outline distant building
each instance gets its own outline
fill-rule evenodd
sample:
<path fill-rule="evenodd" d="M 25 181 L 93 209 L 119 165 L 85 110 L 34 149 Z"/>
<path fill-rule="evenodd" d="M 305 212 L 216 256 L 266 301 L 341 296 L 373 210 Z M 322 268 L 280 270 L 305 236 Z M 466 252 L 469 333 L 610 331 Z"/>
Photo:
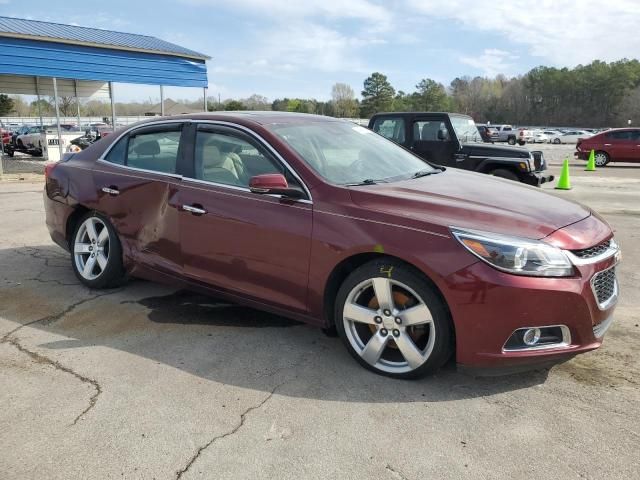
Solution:
<path fill-rule="evenodd" d="M 202 108 L 196 108 L 180 103 L 176 102 L 171 99 L 165 99 L 164 102 L 164 114 L 168 115 L 189 114 L 202 112 Z M 161 116 L 161 107 L 160 103 L 159 103 L 146 112 L 144 116 Z"/>

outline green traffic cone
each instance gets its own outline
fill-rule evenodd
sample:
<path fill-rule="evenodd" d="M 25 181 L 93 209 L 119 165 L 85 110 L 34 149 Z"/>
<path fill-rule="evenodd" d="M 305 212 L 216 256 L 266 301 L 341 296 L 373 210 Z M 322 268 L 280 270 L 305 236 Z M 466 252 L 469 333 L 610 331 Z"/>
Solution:
<path fill-rule="evenodd" d="M 585 171 L 596 171 L 595 159 L 595 155 L 594 150 L 591 150 L 589 156 L 587 164 Z"/>
<path fill-rule="evenodd" d="M 557 182 L 555 189 L 565 190 L 569 190 L 572 188 L 569 176 L 569 160 L 565 158 L 562 168 L 561 172 L 560 177 Z"/>

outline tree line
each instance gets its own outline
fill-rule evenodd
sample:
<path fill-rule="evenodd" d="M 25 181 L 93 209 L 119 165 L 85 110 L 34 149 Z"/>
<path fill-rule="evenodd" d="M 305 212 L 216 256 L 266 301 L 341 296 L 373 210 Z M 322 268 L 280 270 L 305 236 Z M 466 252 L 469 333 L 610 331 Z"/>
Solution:
<path fill-rule="evenodd" d="M 624 59 L 614 62 L 595 61 L 587 65 L 580 65 L 574 68 L 537 67 L 523 75 L 509 78 L 501 74 L 493 78 L 481 77 L 457 77 L 447 86 L 427 77 L 417 83 L 413 92 L 397 91 L 384 74 L 376 71 L 364 80 L 361 99 L 357 99 L 354 90 L 348 85 L 339 82 L 333 86 L 330 101 L 324 102 L 311 99 L 283 98 L 269 103 L 266 98 L 255 95 L 246 100 L 235 100 L 219 104 L 210 104 L 210 110 L 266 109 L 348 117 L 368 118 L 375 113 L 390 111 L 447 111 L 468 114 L 478 122 L 507 123 L 522 125 L 538 125 L 612 127 L 626 126 L 630 119 L 633 125 L 640 125 L 640 61 Z"/>
<path fill-rule="evenodd" d="M 580 65 L 574 68 L 537 67 L 523 75 L 509 78 L 501 74 L 493 78 L 481 77 L 458 77 L 447 86 L 429 78 L 420 79 L 412 92 L 397 91 L 383 73 L 375 72 L 366 78 L 359 99 L 351 86 L 337 82 L 331 89 L 331 100 L 325 101 L 301 98 L 280 98 L 272 101 L 261 95 L 256 94 L 244 99 L 228 99 L 222 102 L 210 97 L 207 102 L 209 111 L 230 110 L 268 110 L 307 113 L 350 118 L 367 118 L 376 113 L 388 111 L 448 111 L 468 114 L 478 122 L 507 123 L 522 125 L 537 125 L 615 127 L 627 125 L 628 119 L 635 125 L 640 124 L 640 61 L 626 59 L 610 63 L 595 61 L 588 65 Z M 29 104 L 17 96 L 0 95 L 0 115 L 37 116 L 39 107 L 43 115 L 51 115 L 54 111 L 53 99 L 44 99 Z M 145 115 L 156 103 L 148 102 L 116 103 L 118 115 Z M 81 116 L 110 116 L 110 105 L 95 99 L 80 104 Z M 58 102 L 62 116 L 74 116 L 77 110 L 74 97 L 61 97 Z M 178 101 L 195 109 L 201 108 L 201 101 Z"/>

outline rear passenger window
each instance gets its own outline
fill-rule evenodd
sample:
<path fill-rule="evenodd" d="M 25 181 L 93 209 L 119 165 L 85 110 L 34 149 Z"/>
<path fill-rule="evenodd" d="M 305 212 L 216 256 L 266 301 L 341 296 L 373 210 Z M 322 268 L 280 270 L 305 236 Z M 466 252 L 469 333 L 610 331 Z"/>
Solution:
<path fill-rule="evenodd" d="M 181 131 L 178 126 L 175 130 L 164 130 L 155 132 L 151 131 L 130 136 L 128 144 L 126 166 L 152 171 L 166 173 L 176 173 L 176 168 Z"/>
<path fill-rule="evenodd" d="M 127 137 L 125 136 L 116 143 L 111 149 L 105 158 L 106 161 L 120 165 L 124 165 L 125 163 L 126 155 Z"/>
<path fill-rule="evenodd" d="M 631 131 L 613 131 L 615 132 L 610 132 L 606 134 L 606 137 L 611 139 L 618 140 L 631 140 L 632 138 Z"/>
<path fill-rule="evenodd" d="M 374 121 L 373 130 L 377 133 L 388 139 L 389 139 L 401 144 L 405 142 L 405 123 L 403 118 L 378 118 Z"/>

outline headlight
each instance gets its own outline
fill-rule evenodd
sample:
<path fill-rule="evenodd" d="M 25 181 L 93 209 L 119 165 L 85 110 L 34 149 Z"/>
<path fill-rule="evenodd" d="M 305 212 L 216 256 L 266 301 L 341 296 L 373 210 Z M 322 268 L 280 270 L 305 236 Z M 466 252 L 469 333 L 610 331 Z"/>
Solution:
<path fill-rule="evenodd" d="M 456 239 L 461 242 L 464 247 L 479 258 L 497 269 L 514 274 L 520 275 L 550 277 L 558 277 L 573 276 L 574 268 L 568 257 L 561 249 L 540 241 L 485 232 L 452 228 L 451 230 Z"/>

